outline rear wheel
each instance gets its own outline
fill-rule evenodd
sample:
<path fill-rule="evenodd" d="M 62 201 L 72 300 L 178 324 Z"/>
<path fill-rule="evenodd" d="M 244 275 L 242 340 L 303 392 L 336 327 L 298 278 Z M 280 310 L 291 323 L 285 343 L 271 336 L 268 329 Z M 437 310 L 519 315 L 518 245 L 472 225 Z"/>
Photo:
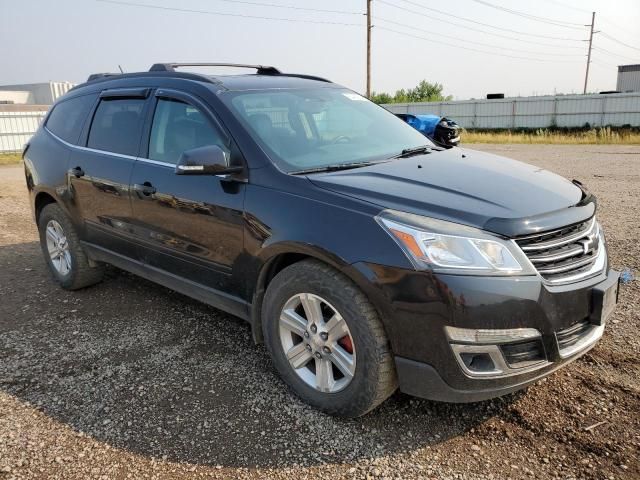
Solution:
<path fill-rule="evenodd" d="M 278 274 L 269 285 L 263 306 L 263 325 L 265 340 L 276 368 L 285 381 L 303 400 L 328 413 L 348 417 L 355 417 L 365 414 L 386 399 L 397 387 L 394 365 L 387 338 L 377 313 L 364 294 L 346 277 L 320 262 L 309 260 L 292 265 Z"/>
<path fill-rule="evenodd" d="M 76 231 L 71 222 L 57 204 L 48 204 L 40 214 L 38 224 L 41 246 L 45 259 L 54 278 L 63 288 L 73 290 L 89 286 L 98 282 L 103 279 L 104 269 L 102 265 L 91 265 L 81 245 Z"/>

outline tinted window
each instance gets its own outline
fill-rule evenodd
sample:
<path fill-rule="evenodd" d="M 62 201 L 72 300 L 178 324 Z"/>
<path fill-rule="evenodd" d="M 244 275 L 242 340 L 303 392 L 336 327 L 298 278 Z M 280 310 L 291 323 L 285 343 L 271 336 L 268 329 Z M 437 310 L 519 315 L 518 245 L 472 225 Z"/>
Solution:
<path fill-rule="evenodd" d="M 143 120 L 143 108 L 145 103 L 145 99 L 103 99 L 100 103 L 93 118 L 87 146 L 94 149 L 135 156 L 137 153 Z"/>
<path fill-rule="evenodd" d="M 314 89 L 276 89 L 265 91 L 230 92 L 221 96 L 231 107 L 256 141 L 260 144 L 279 167 L 288 172 L 343 163 L 356 163 L 389 159 L 405 149 L 432 144 L 427 138 L 389 112 L 359 95 L 347 90 L 334 88 L 318 88 Z"/>
<path fill-rule="evenodd" d="M 224 148 L 226 143 L 218 132 L 197 108 L 182 102 L 173 100 L 159 99 L 155 110 L 149 144 L 149 159 L 176 164 L 184 151 L 199 147 L 210 145 L 217 145 Z"/>
<path fill-rule="evenodd" d="M 75 144 L 79 137 L 86 118 L 96 98 L 94 95 L 84 95 L 66 100 L 56 105 L 47 120 L 46 127 L 57 136 L 68 142 Z"/>

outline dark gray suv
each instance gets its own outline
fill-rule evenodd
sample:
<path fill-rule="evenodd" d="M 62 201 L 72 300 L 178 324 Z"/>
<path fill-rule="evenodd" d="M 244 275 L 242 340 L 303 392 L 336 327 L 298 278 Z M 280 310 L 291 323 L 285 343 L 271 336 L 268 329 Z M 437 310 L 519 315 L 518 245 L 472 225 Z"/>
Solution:
<path fill-rule="evenodd" d="M 175 71 L 179 64 L 155 64 L 149 72 L 120 75 L 96 75 L 57 101 L 24 152 L 26 178 L 45 257 L 56 280 L 66 289 L 84 288 L 102 279 L 104 264 L 112 264 L 248 320 L 256 342 L 265 342 L 277 371 L 297 394 L 314 406 L 336 415 L 357 416 L 368 412 L 397 389 L 429 399 L 458 402 L 483 400 L 520 389 L 580 356 L 596 343 L 617 300 L 618 274 L 609 268 L 604 234 L 596 218 L 596 199 L 581 185 L 535 167 L 493 155 L 457 148 L 441 149 L 392 114 L 350 90 L 317 77 L 282 73 L 273 67 L 253 66 L 257 74 L 210 76 Z"/>

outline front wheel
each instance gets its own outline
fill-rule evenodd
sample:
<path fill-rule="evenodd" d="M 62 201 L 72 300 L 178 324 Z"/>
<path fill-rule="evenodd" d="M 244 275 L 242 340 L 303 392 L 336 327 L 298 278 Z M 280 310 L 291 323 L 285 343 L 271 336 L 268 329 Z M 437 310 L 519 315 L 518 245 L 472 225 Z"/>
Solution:
<path fill-rule="evenodd" d="M 377 313 L 364 294 L 345 276 L 318 261 L 308 260 L 287 267 L 274 278 L 268 288 L 263 306 L 263 325 L 265 340 L 277 371 L 296 394 L 308 403 L 330 414 L 347 417 L 355 417 L 365 414 L 385 400 L 397 387 L 395 370 L 386 335 Z"/>

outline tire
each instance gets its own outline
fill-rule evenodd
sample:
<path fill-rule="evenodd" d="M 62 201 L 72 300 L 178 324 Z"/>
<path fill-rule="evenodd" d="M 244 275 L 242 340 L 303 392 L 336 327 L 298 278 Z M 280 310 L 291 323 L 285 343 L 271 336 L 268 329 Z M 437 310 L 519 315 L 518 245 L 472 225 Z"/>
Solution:
<path fill-rule="evenodd" d="M 284 268 L 269 284 L 263 304 L 262 319 L 264 338 L 276 370 L 293 391 L 307 403 L 331 415 L 352 418 L 364 415 L 388 398 L 397 389 L 397 380 L 393 358 L 383 326 L 376 311 L 364 294 L 345 276 L 328 266 L 316 260 L 306 260 Z M 325 320 L 331 317 L 343 319 L 348 327 L 350 342 L 345 337 L 335 340 L 343 331 L 329 338 L 327 333 L 338 329 L 327 330 Z M 323 332 L 313 332 L 304 306 L 320 301 L 321 305 L 319 313 Z M 285 312 L 300 312 L 298 321 L 305 320 L 307 327 L 295 333 L 282 325 L 281 314 L 286 317 Z M 334 361 L 349 353 L 350 346 L 352 363 L 338 362 L 329 367 L 331 374 L 318 375 L 317 371 L 326 371 L 318 362 Z M 305 366 L 294 368 L 287 357 L 286 351 L 291 353 L 294 348 L 302 353 L 296 357 L 301 365 L 309 354 L 314 355 Z M 338 363 L 345 365 L 354 365 L 352 376 L 342 374 L 342 370 L 337 368 Z M 314 342 L 320 341 L 316 335 L 323 335 L 327 341 L 319 346 Z M 333 384 L 324 380 L 328 375 L 333 379 Z M 303 352 L 298 338 L 302 341 L 307 352 Z M 293 338 L 292 347 L 288 346 L 289 335 Z M 301 324 L 296 323 L 295 329 L 301 328 Z M 294 309 L 299 297 L 300 305 Z M 320 353 L 322 359 L 315 358 Z"/>
<path fill-rule="evenodd" d="M 77 232 L 72 223 L 56 203 L 52 203 L 44 207 L 39 216 L 38 225 L 41 248 L 46 262 L 56 282 L 60 284 L 64 289 L 75 290 L 95 284 L 102 280 L 104 273 L 104 266 L 100 264 L 92 267 L 89 260 L 81 246 Z M 63 257 L 64 264 L 62 268 L 59 262 L 53 259 L 49 251 L 48 237 L 47 230 L 49 226 L 62 235 L 62 241 L 54 248 L 55 252 L 64 252 Z M 50 235 L 49 242 L 56 242 L 55 237 Z"/>

